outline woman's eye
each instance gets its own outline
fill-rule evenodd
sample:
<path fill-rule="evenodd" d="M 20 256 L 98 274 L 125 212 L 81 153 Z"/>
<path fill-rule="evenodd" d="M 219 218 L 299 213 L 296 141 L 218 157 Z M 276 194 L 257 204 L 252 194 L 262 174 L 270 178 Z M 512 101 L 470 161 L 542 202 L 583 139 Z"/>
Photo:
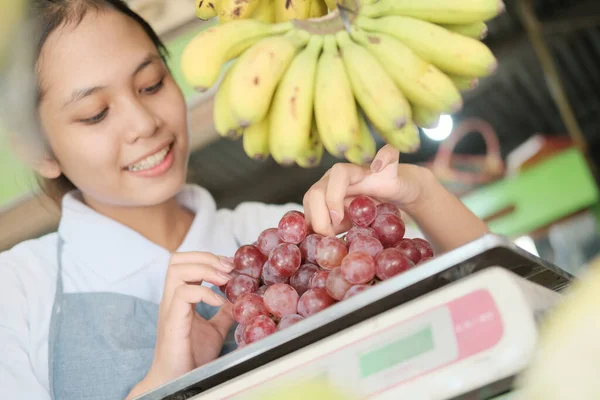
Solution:
<path fill-rule="evenodd" d="M 163 87 L 164 79 L 163 77 L 157 84 L 156 84 L 150 87 L 142 89 L 142 93 L 145 94 L 153 94 L 157 92 Z"/>
<path fill-rule="evenodd" d="M 104 119 L 107 114 L 108 110 L 108 108 L 106 108 L 100 113 L 90 118 L 80 120 L 81 123 L 92 125 L 100 122 Z"/>

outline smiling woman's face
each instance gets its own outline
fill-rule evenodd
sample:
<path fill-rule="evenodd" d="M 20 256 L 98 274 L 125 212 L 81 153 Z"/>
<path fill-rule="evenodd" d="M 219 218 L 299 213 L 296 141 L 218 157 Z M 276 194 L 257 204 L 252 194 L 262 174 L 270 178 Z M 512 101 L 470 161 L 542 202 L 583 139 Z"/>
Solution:
<path fill-rule="evenodd" d="M 187 112 L 183 95 L 161 59 L 158 50 L 141 26 L 127 16 L 112 10 L 95 11 L 91 9 L 79 24 L 60 27 L 51 34 L 42 49 L 38 65 L 38 71 L 41 95 L 39 113 L 43 130 L 53 154 L 53 160 L 42 162 L 40 171 L 45 177 L 53 178 L 63 174 L 81 191 L 88 202 L 116 206 L 147 206 L 159 204 L 174 196 L 185 181 L 188 152 Z"/>

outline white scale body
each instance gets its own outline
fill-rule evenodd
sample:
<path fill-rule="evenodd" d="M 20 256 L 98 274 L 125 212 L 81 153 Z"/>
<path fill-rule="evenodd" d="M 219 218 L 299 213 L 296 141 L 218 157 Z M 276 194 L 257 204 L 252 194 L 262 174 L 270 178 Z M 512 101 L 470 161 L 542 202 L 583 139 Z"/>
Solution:
<path fill-rule="evenodd" d="M 474 390 L 485 388 L 501 380 L 519 374 L 529 362 L 535 350 L 538 338 L 538 322 L 541 316 L 561 298 L 560 294 L 528 281 L 500 267 L 491 267 L 369 319 L 260 367 L 201 394 L 193 399 L 261 399 L 261 393 L 282 385 L 296 386 L 305 379 L 323 378 L 355 398 L 385 400 L 389 399 L 432 400 L 451 399 Z"/>

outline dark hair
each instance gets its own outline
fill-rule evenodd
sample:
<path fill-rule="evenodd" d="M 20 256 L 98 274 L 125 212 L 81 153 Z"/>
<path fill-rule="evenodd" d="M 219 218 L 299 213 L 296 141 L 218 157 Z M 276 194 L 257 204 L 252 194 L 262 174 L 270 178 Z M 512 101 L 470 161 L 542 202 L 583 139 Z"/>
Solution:
<path fill-rule="evenodd" d="M 127 16 L 140 25 L 156 47 L 164 61 L 168 56 L 168 50 L 152 27 L 139 15 L 135 12 L 123 0 L 33 0 L 33 6 L 31 10 L 31 16 L 33 25 L 37 31 L 35 37 L 36 44 L 35 62 L 38 62 L 43 47 L 48 38 L 56 29 L 67 24 L 73 24 L 77 26 L 84 18 L 89 11 L 99 12 L 109 9 L 115 10 Z M 76 188 L 73 184 L 64 174 L 56 179 L 39 178 L 39 183 L 43 192 L 58 204 L 62 201 L 63 196 L 68 192 Z M 37 96 L 37 104 L 43 98 L 38 73 Z"/>

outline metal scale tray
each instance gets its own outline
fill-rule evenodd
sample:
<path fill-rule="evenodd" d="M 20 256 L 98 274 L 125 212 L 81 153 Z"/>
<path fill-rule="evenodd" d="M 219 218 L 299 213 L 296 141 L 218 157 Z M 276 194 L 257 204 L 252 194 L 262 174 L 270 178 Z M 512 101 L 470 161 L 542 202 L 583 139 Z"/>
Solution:
<path fill-rule="evenodd" d="M 336 304 L 280 332 L 274 334 L 254 344 L 221 357 L 206 365 L 137 398 L 141 400 L 166 400 L 185 399 L 209 390 L 245 373 L 309 345 L 367 319 L 398 306 L 488 267 L 499 266 L 540 285 L 556 291 L 561 291 L 568 286 L 573 279 L 572 275 L 518 247 L 508 239 L 497 235 L 489 234 L 454 250 L 440 255 L 429 261 L 401 275 L 381 283 L 360 295 Z"/>

